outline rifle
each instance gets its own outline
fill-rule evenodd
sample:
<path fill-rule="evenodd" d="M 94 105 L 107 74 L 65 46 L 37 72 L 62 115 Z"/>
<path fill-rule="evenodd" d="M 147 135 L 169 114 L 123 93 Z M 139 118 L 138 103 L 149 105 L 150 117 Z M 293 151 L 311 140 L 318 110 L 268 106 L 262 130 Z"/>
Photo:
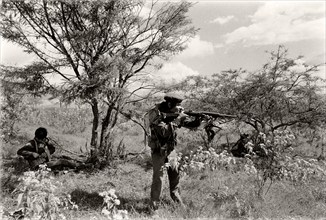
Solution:
<path fill-rule="evenodd" d="M 223 114 L 215 112 L 201 111 L 185 111 L 184 113 L 190 116 L 202 116 L 206 115 L 211 117 L 215 119 L 220 118 L 238 118 L 236 117 L 238 116 L 234 115 Z"/>
<path fill-rule="evenodd" d="M 219 130 L 223 129 L 218 126 L 213 124 L 214 123 L 212 122 L 218 118 L 225 119 L 234 119 L 238 117 L 236 115 L 220 114 L 222 113 L 203 111 L 183 111 L 183 113 L 189 116 L 193 116 L 199 118 L 200 120 L 205 119 L 205 120 L 207 123 L 204 127 L 208 137 L 208 143 L 210 143 L 213 139 L 216 133 L 217 132 L 213 130 L 214 127 L 219 129 Z M 174 120 L 178 117 L 180 113 L 164 113 L 164 115 L 167 121 L 169 121 L 169 122 Z"/>
<path fill-rule="evenodd" d="M 189 110 L 191 111 L 183 111 L 183 113 L 189 116 L 201 117 L 208 116 L 212 117 L 215 121 L 217 118 L 232 119 L 237 118 L 237 116 L 235 115 L 221 114 L 221 113 L 205 111 L 193 111 Z M 165 117 L 171 120 L 172 121 L 179 116 L 180 113 L 164 113 Z"/>

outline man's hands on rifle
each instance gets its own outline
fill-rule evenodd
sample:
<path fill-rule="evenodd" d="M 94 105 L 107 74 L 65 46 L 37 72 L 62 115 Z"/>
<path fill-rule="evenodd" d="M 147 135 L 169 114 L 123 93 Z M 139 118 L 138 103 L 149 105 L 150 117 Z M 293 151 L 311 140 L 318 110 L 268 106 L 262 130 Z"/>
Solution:
<path fill-rule="evenodd" d="M 177 127 L 181 127 L 183 123 L 186 119 L 188 117 L 190 117 L 188 115 L 182 112 L 178 113 L 178 116 L 173 122 L 177 124 L 179 126 Z"/>
<path fill-rule="evenodd" d="M 184 108 L 180 106 L 176 106 L 170 110 L 172 111 L 170 112 L 176 113 L 180 113 L 184 111 Z"/>
<path fill-rule="evenodd" d="M 212 117 L 212 116 L 204 114 L 203 114 L 200 116 L 201 120 L 210 121 L 215 119 Z"/>
<path fill-rule="evenodd" d="M 31 155 L 34 159 L 38 158 L 40 155 L 38 153 L 34 152 L 32 152 Z"/>

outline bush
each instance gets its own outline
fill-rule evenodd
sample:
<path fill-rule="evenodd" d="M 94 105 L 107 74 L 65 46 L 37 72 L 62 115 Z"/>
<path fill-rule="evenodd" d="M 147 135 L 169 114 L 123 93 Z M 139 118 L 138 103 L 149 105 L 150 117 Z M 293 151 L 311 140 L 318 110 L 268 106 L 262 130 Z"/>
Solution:
<path fill-rule="evenodd" d="M 39 171 L 31 171 L 25 172 L 23 176 L 19 179 L 20 183 L 18 184 L 17 189 L 13 192 L 17 197 L 17 202 L 16 211 L 12 213 L 12 216 L 19 215 L 25 219 L 65 219 L 65 216 L 62 212 L 63 209 L 78 209 L 78 206 L 73 203 L 69 195 L 60 196 L 56 194 L 55 189 L 57 188 L 56 184 L 53 179 L 49 174 L 50 169 L 48 169 L 45 165 L 40 167 Z"/>
<path fill-rule="evenodd" d="M 262 141 L 259 146 L 267 152 L 267 155 L 259 156 L 254 153 L 246 155 L 244 158 L 236 158 L 234 157 L 226 151 L 219 153 L 216 149 L 212 148 L 205 150 L 201 146 L 196 150 L 186 154 L 179 153 L 176 159 L 184 175 L 192 175 L 193 173 L 202 172 L 205 170 L 227 170 L 233 173 L 241 172 L 251 176 L 256 179 L 257 187 L 257 194 L 262 197 L 265 183 L 270 180 L 271 184 L 278 180 L 283 180 L 290 181 L 294 183 L 299 182 L 305 182 L 313 180 L 320 181 L 324 181 L 326 178 L 325 162 L 314 159 L 308 159 L 296 157 L 291 157 L 291 153 L 292 149 L 288 146 L 295 138 L 290 131 L 280 131 L 271 136 L 268 137 L 264 134 L 259 134 Z M 253 144 L 249 142 L 247 145 L 251 146 Z"/>
<path fill-rule="evenodd" d="M 118 219 L 128 219 L 128 212 L 125 210 L 120 210 L 116 207 L 120 205 L 120 201 L 116 195 L 114 189 L 110 189 L 109 191 L 106 191 L 98 194 L 104 198 L 104 203 L 105 205 L 102 210 L 102 214 L 106 216 L 107 219 L 113 219 L 111 220 Z"/>

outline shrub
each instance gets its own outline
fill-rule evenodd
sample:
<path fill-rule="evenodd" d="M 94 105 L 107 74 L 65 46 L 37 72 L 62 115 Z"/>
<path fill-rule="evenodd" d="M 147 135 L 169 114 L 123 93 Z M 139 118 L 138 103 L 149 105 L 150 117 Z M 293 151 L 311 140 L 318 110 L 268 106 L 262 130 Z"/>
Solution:
<path fill-rule="evenodd" d="M 102 214 L 106 216 L 107 219 L 113 219 L 111 220 L 118 219 L 128 219 L 128 212 L 125 210 L 120 210 L 116 207 L 119 205 L 120 205 L 120 201 L 116 195 L 114 189 L 110 189 L 109 191 L 106 191 L 98 194 L 104 198 L 104 203 L 105 205 L 102 210 Z"/>
<path fill-rule="evenodd" d="M 17 188 L 13 193 L 17 194 L 17 204 L 16 211 L 12 214 L 19 213 L 25 219 L 65 219 L 65 216 L 62 212 L 63 209 L 78 209 L 78 206 L 73 203 L 69 195 L 62 196 L 60 197 L 54 193 L 57 187 L 54 182 L 52 177 L 49 174 L 50 169 L 46 168 L 46 165 L 40 167 L 39 171 L 31 171 L 25 172 L 23 176 L 20 179 L 21 182 L 18 184 Z"/>
<path fill-rule="evenodd" d="M 238 172 L 245 173 L 256 179 L 257 187 L 257 194 L 262 197 L 263 193 L 263 189 L 268 179 L 271 184 L 277 180 L 288 180 L 294 183 L 315 180 L 322 181 L 326 179 L 325 162 L 314 159 L 310 159 L 295 157 L 291 157 L 291 143 L 295 138 L 289 130 L 275 132 L 273 136 L 268 136 L 263 133 L 259 134 L 261 142 L 258 143 L 260 148 L 267 152 L 267 155 L 263 156 L 259 156 L 254 154 L 247 155 L 243 158 L 235 158 L 225 150 L 218 154 L 216 149 L 212 148 L 205 150 L 201 146 L 196 150 L 191 152 L 187 155 L 179 153 L 176 159 L 179 166 L 184 175 L 190 175 L 194 173 L 208 169 L 213 171 L 219 169 L 224 169 L 234 173 Z M 247 145 L 253 145 L 250 141 Z"/>

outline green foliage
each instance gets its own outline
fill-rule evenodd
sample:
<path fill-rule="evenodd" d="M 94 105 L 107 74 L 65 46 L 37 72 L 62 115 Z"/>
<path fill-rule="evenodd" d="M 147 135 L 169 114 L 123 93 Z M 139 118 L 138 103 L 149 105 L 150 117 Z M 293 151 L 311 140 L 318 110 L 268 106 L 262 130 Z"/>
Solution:
<path fill-rule="evenodd" d="M 52 90 L 45 78 L 42 75 L 44 70 L 45 75 L 49 71 L 43 68 L 42 64 L 38 63 L 35 63 L 31 65 L 24 68 L 0 66 L 1 71 L 0 76 L 2 94 L 1 117 L 1 124 L 3 136 L 5 141 L 8 142 L 10 138 L 14 137 L 17 130 L 15 126 L 18 122 L 22 120 L 21 116 L 26 110 L 29 104 L 29 98 L 35 98 L 35 99 L 43 94 L 48 93 Z"/>
<path fill-rule="evenodd" d="M 23 100 L 22 96 L 13 94 L 3 93 L 2 103 L 1 108 L 1 121 L 0 123 L 1 127 L 2 137 L 5 142 L 7 142 L 12 138 L 16 136 L 16 132 L 15 125 L 20 119 L 20 113 L 24 111 L 24 107 L 22 100 Z"/>
<path fill-rule="evenodd" d="M 272 51 L 270 59 L 261 69 L 254 72 L 249 72 L 242 69 L 223 71 L 210 77 L 197 76 L 188 78 L 180 85 L 179 89 L 185 92 L 189 100 L 186 106 L 196 110 L 203 110 L 218 111 L 223 113 L 239 115 L 239 120 L 246 123 L 259 132 L 267 133 L 278 129 L 296 125 L 302 128 L 319 126 L 321 123 L 325 124 L 325 100 L 321 92 L 323 88 L 323 79 L 314 75 L 319 69 L 319 65 L 309 65 L 303 62 L 302 57 L 294 58 L 289 58 L 286 49 L 280 45 L 277 51 Z"/>
<path fill-rule="evenodd" d="M 319 180 L 324 180 L 326 177 L 326 173 L 324 169 L 325 163 L 312 158 L 296 157 L 293 156 L 293 149 L 292 144 L 296 138 L 290 130 L 284 130 L 282 131 L 275 131 L 273 136 L 265 136 L 262 143 L 260 145 L 268 150 L 267 158 L 259 157 L 254 159 L 257 167 L 259 167 L 262 172 L 262 179 L 266 181 L 269 178 L 271 181 L 283 179 L 288 180 L 294 182 L 303 182 L 310 181 L 314 179 Z"/>
<path fill-rule="evenodd" d="M 0 121 L 2 137 L 5 142 L 9 142 L 12 139 L 16 137 L 18 130 L 15 125 L 22 120 L 22 114 L 26 111 L 28 103 L 28 98 L 27 100 L 28 95 L 25 94 L 23 89 L 21 94 L 17 93 L 16 94 L 15 88 L 5 83 L 2 83 L 1 109 L 1 116 Z"/>
<path fill-rule="evenodd" d="M 91 118 L 92 116 L 89 110 L 85 108 L 68 106 L 66 107 L 45 107 L 37 108 L 30 106 L 21 116 L 24 120 L 27 123 L 35 125 L 41 125 L 46 127 L 58 129 L 64 134 L 70 134 L 83 133 L 90 125 Z"/>
<path fill-rule="evenodd" d="M 149 4 L 149 13 L 144 16 L 146 1 L 139 0 L 131 1 L 120 0 L 118 1 L 107 0 L 99 1 L 4 1 L 2 5 L 0 29 L 4 38 L 25 48 L 27 52 L 32 53 L 38 57 L 40 62 L 34 64 L 29 67 L 37 70 L 30 76 L 38 82 L 30 85 L 40 86 L 45 89 L 48 82 L 44 82 L 46 74 L 53 73 L 62 78 L 62 86 L 52 84 L 56 94 L 64 101 L 71 102 L 76 99 L 91 105 L 93 116 L 93 124 L 91 144 L 95 149 L 107 147 L 111 129 L 116 125 L 117 117 L 127 104 L 139 101 L 134 95 L 139 90 L 151 88 L 146 81 L 148 74 L 143 75 L 146 68 L 156 66 L 157 60 L 165 60 L 185 49 L 185 44 L 196 32 L 187 14 L 192 4 L 184 1 L 172 3 L 168 2 L 161 5 L 154 1 Z M 135 81 L 147 83 L 135 88 L 133 86 Z M 23 72 L 27 73 L 29 68 L 24 68 Z M 21 80 L 28 82 L 30 78 Z M 101 125 L 101 131 L 97 128 Z"/>
<path fill-rule="evenodd" d="M 187 208 L 181 209 L 171 201 L 168 188 L 168 178 L 164 177 L 164 185 L 162 193 L 162 205 L 158 213 L 160 219 L 192 219 L 196 218 L 225 219 L 235 218 L 270 219 L 299 219 L 317 219 L 325 216 L 325 203 L 326 199 L 325 186 L 325 181 L 315 178 L 303 181 L 294 181 L 284 178 L 274 182 L 262 199 L 257 196 L 257 175 L 247 173 L 243 171 L 238 171 L 237 165 L 229 164 L 230 170 L 221 166 L 212 171 L 209 167 L 201 170 L 192 170 L 189 174 L 181 176 L 181 194 Z M 147 170 L 143 169 L 150 159 L 150 154 L 146 154 L 134 160 L 130 159 L 116 163 L 116 167 L 107 168 L 93 172 L 69 172 L 65 174 L 61 173 L 55 175 L 55 181 L 63 183 L 57 186 L 55 194 L 64 195 L 68 193 L 72 196 L 71 201 L 75 202 L 79 207 L 78 211 L 63 210 L 67 219 L 106 219 L 105 215 L 100 212 L 106 206 L 98 192 L 107 192 L 113 188 L 117 189 L 116 194 L 121 203 L 115 207 L 119 209 L 127 210 L 129 219 L 153 219 L 148 210 L 152 173 L 146 165 Z M 7 215 L 7 210 L 12 210 L 16 201 L 12 201 L 11 195 L 3 194 L 4 214 Z M 236 163 L 243 164 L 247 159 L 236 159 Z M 135 145 L 127 145 L 128 150 L 134 149 Z M 265 184 L 264 193 L 270 185 Z"/>
<path fill-rule="evenodd" d="M 215 149 L 211 148 L 207 150 L 203 150 L 201 146 L 195 151 L 190 151 L 189 155 L 183 157 L 180 153 L 179 158 L 180 162 L 180 168 L 185 174 L 190 175 L 194 173 L 208 169 L 212 171 L 219 169 L 225 169 L 231 172 L 244 172 L 248 174 L 257 174 L 257 171 L 254 165 L 253 161 L 248 158 L 241 159 L 237 159 L 230 154 L 226 151 L 220 152 L 222 153 L 217 153 Z"/>
<path fill-rule="evenodd" d="M 41 62 L 32 62 L 34 63 L 24 66 L 26 67 L 21 67 L 5 66 L 1 65 L 1 81 L 3 85 L 5 90 L 8 90 L 16 94 L 27 95 L 27 94 L 35 96 L 40 96 L 48 93 L 53 92 L 53 88 L 50 83 L 45 76 L 48 74 L 53 73 L 53 70 L 43 63 Z"/>
<path fill-rule="evenodd" d="M 21 177 L 21 181 L 17 188 L 13 193 L 17 194 L 17 203 L 16 212 L 21 209 L 21 215 L 26 219 L 66 219 L 63 213 L 62 214 L 62 209 L 66 209 L 70 208 L 74 209 L 78 209 L 78 206 L 71 201 L 69 196 L 59 197 L 55 191 L 57 187 L 53 179 L 49 174 L 50 169 L 46 168 L 46 166 L 41 166 L 38 171 L 31 171 L 25 172 L 23 176 Z"/>
<path fill-rule="evenodd" d="M 324 181 L 326 177 L 326 173 L 325 169 L 326 163 L 315 159 L 307 159 L 292 156 L 293 147 L 290 147 L 295 138 L 295 137 L 289 130 L 276 132 L 273 136 L 260 133 L 260 143 L 257 143 L 260 149 L 263 149 L 266 155 L 257 155 L 250 149 L 250 153 L 243 158 L 236 158 L 234 157 L 226 151 L 218 153 L 216 149 L 212 148 L 205 150 L 201 147 L 196 150 L 184 155 L 180 153 L 177 158 L 181 170 L 184 174 L 189 175 L 207 170 L 212 170 L 210 171 L 225 169 L 232 173 L 244 173 L 255 179 L 257 185 L 256 192 L 259 196 L 263 196 L 263 188 L 269 179 L 272 185 L 275 181 L 286 180 L 294 183 L 301 182 L 307 182 L 313 180 L 320 181 Z M 250 148 L 255 145 L 250 141 L 245 147 Z M 269 189 L 267 189 L 266 194 Z"/>

